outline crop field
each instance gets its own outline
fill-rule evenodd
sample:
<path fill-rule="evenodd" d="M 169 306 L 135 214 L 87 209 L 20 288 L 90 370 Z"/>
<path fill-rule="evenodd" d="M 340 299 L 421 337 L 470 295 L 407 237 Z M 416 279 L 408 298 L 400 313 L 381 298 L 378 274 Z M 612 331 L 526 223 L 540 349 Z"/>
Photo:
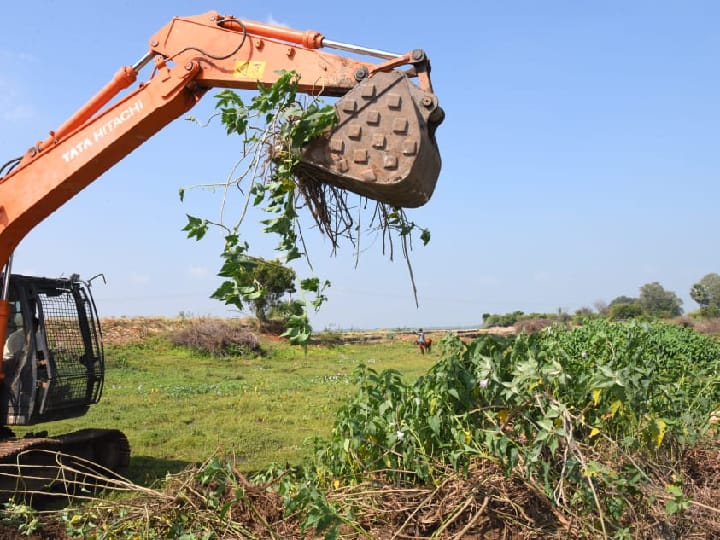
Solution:
<path fill-rule="evenodd" d="M 217 357 L 172 344 L 163 333 L 144 333 L 142 339 L 109 339 L 104 399 L 84 417 L 41 426 L 53 435 L 84 427 L 110 427 L 122 430 L 129 437 L 133 452 L 125 494 L 108 493 L 72 504 L 54 517 L 37 516 L 24 505 L 12 505 L 3 513 L 5 526 L 20 527 L 30 538 L 455 538 L 717 538 L 720 533 L 720 444 L 716 418 L 720 405 L 720 344 L 716 338 L 681 326 L 650 322 L 611 323 L 598 319 L 574 328 L 555 326 L 533 334 L 476 336 L 472 339 L 437 332 L 433 353 L 421 355 L 408 334 L 385 332 L 362 341 L 335 335 L 304 350 L 269 336 L 260 336 L 262 354 L 240 353 Z"/>

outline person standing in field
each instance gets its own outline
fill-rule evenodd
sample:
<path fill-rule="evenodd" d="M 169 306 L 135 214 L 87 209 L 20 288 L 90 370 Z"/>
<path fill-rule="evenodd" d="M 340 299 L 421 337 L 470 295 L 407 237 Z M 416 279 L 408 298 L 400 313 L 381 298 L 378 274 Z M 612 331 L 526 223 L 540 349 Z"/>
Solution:
<path fill-rule="evenodd" d="M 417 342 L 418 345 L 422 354 L 424 355 L 425 351 L 426 340 L 424 332 L 422 328 L 421 327 L 418 331 Z"/>

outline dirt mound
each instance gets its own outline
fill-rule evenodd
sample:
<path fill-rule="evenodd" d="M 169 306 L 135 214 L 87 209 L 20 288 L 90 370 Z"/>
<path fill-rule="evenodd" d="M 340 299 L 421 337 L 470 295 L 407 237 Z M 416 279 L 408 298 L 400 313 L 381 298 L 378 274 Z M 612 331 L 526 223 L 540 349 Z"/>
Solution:
<path fill-rule="evenodd" d="M 175 318 L 157 317 L 140 317 L 128 318 L 123 317 L 119 318 L 102 318 L 101 323 L 104 344 L 121 346 L 141 342 L 148 337 L 166 335 L 189 326 L 196 322 L 205 322 L 214 320 L 223 321 L 228 319 L 209 317 L 195 318 L 179 317 Z M 258 324 L 255 319 L 249 318 L 240 319 L 242 325 L 247 327 L 249 331 L 257 332 Z"/>

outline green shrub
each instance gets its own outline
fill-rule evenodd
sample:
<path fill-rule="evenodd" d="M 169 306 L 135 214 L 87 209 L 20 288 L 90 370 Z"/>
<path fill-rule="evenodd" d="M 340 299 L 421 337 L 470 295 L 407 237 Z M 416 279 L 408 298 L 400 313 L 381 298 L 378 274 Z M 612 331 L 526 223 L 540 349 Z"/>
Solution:
<path fill-rule="evenodd" d="M 702 317 L 711 318 L 715 318 L 720 317 L 720 308 L 716 305 L 709 305 L 707 306 L 702 306 L 699 311 Z"/>
<path fill-rule="evenodd" d="M 483 328 L 498 328 L 516 327 L 521 331 L 528 333 L 535 332 L 556 322 L 567 323 L 573 318 L 570 315 L 562 311 L 555 313 L 540 313 L 534 312 L 526 315 L 523 311 L 513 311 L 515 312 L 504 314 L 491 314 L 487 313 L 483 314 Z"/>
<path fill-rule="evenodd" d="M 708 431 L 710 414 L 720 405 L 720 343 L 689 328 L 657 323 L 613 323 L 597 319 L 573 330 L 557 325 L 534 334 L 511 336 L 483 336 L 467 345 L 454 335 L 442 340 L 443 357 L 426 375 L 407 385 L 396 370 L 377 372 L 362 365 L 355 374 L 359 390 L 354 400 L 339 411 L 331 439 L 316 442 L 314 467 L 323 483 L 337 477 L 351 482 L 379 474 L 394 481 L 439 482 L 446 467 L 461 472 L 479 457 L 497 462 L 510 475 L 517 475 L 574 515 L 594 515 L 610 528 L 620 528 L 623 515 L 634 505 L 645 501 L 642 486 L 656 471 L 673 469 L 667 463 L 658 467 L 653 460 L 677 458 Z M 668 479 L 656 481 L 662 491 Z"/>
<path fill-rule="evenodd" d="M 608 314 L 609 319 L 615 321 L 621 321 L 628 320 L 643 316 L 643 308 L 637 303 L 615 303 L 610 306 Z"/>
<path fill-rule="evenodd" d="M 502 315 L 500 314 L 491 314 L 487 313 L 483 314 L 483 328 L 506 327 L 512 326 L 525 315 L 523 311 L 515 311 L 514 312 Z"/>

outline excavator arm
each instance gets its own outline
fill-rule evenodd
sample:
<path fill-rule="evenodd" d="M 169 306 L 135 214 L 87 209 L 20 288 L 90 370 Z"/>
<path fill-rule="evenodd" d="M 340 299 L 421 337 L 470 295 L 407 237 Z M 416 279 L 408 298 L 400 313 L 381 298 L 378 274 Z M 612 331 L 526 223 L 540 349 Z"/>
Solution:
<path fill-rule="evenodd" d="M 258 83 L 273 84 L 281 70 L 294 71 L 300 75 L 298 90 L 309 94 L 341 97 L 335 105 L 339 121 L 332 132 L 306 148 L 302 163 L 304 174 L 312 174 L 320 180 L 395 206 L 414 207 L 424 204 L 431 196 L 440 170 L 440 158 L 435 139 L 435 129 L 444 118 L 431 86 L 429 61 L 422 49 L 399 55 L 330 41 L 318 32 L 293 30 L 209 12 L 196 17 L 176 17 L 150 39 L 148 53 L 133 66 L 121 68 L 109 83 L 55 131 L 27 151 L 10 173 L 0 179 L 0 265 L 5 267 L 4 285 L 9 281 L 11 255 L 17 245 L 35 226 L 165 126 L 191 109 L 210 88 L 257 89 Z M 319 50 L 330 48 L 380 57 L 378 64 Z M 152 76 L 118 99 L 119 93 L 134 84 L 142 67 L 153 63 Z M 9 313 L 6 291 L 0 300 L 0 337 L 5 333 Z"/>

